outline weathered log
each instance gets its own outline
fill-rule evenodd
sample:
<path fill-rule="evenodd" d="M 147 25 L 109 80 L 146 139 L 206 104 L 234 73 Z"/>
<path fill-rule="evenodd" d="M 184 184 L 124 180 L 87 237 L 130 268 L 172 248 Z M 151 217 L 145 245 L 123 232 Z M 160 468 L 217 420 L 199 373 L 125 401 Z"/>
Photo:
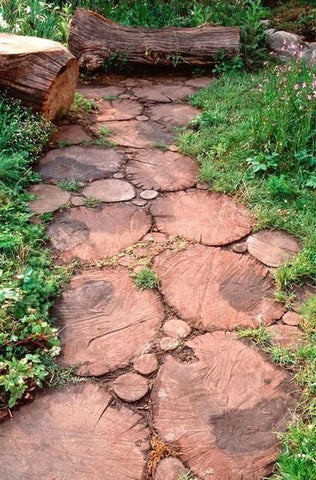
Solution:
<path fill-rule="evenodd" d="M 22 104 L 42 113 L 48 119 L 53 120 L 58 114 L 66 112 L 70 108 L 78 77 L 78 61 L 64 46 L 57 42 L 34 37 L 27 37 L 4 33 L 0 33 L 0 91 L 5 91 L 8 95 L 21 100 Z"/>
<path fill-rule="evenodd" d="M 206 65 L 211 63 L 219 52 L 225 51 L 228 56 L 232 56 L 238 53 L 240 36 L 238 27 L 220 27 L 204 26 L 197 28 L 177 28 L 169 27 L 158 29 L 138 27 L 126 27 L 113 22 L 89 10 L 78 8 L 75 13 L 70 26 L 69 46 L 70 50 L 79 60 L 79 65 L 90 71 L 100 68 L 107 61 L 114 58 L 131 63 L 138 63 L 150 65 L 157 64 L 166 66 L 184 63 L 195 65 Z"/>

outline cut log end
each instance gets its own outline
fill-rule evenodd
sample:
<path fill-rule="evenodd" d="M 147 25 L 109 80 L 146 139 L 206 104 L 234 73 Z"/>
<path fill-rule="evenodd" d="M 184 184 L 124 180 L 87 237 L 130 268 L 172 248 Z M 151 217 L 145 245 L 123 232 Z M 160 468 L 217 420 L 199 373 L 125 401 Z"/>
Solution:
<path fill-rule="evenodd" d="M 21 100 L 22 104 L 31 108 L 36 111 L 41 113 L 50 120 L 54 120 L 56 116 L 69 110 L 72 102 L 79 72 L 78 62 L 68 50 L 58 42 L 34 37 L 26 37 L 10 34 L 0 34 L 0 90 L 13 97 Z"/>
<path fill-rule="evenodd" d="M 179 28 L 169 27 L 160 29 L 137 27 L 129 27 L 117 24 L 89 10 L 78 8 L 75 13 L 70 26 L 69 45 L 70 50 L 79 60 L 80 66 L 90 71 L 98 69 L 114 55 L 125 62 L 136 64 L 174 66 L 178 64 L 205 65 L 212 64 L 218 52 L 225 51 L 228 56 L 234 56 L 239 52 L 240 42 L 239 27 L 219 27 L 203 26 L 199 28 Z"/>

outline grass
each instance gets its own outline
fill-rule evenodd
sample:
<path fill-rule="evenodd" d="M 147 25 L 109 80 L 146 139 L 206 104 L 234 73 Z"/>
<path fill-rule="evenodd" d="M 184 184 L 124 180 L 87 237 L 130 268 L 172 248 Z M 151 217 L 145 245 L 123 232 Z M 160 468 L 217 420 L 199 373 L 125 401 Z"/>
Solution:
<path fill-rule="evenodd" d="M 136 286 L 142 290 L 149 289 L 154 289 L 158 287 L 159 286 L 159 282 L 158 278 L 152 270 L 145 268 L 136 274 L 135 278 L 135 282 Z"/>
<path fill-rule="evenodd" d="M 80 190 L 81 186 L 75 181 L 71 182 L 65 181 L 61 181 L 57 183 L 57 186 L 64 190 L 71 192 L 76 192 Z"/>
<path fill-rule="evenodd" d="M 96 102 L 85 97 L 80 93 L 75 91 L 73 103 L 70 110 L 70 114 L 74 115 L 78 115 L 81 113 L 92 113 L 97 107 Z"/>
<path fill-rule="evenodd" d="M 28 184 L 38 181 L 38 176 L 30 170 L 31 164 L 48 141 L 53 130 L 53 126 L 39 116 L 33 114 L 27 109 L 21 107 L 19 103 L 0 97 L 0 149 L 1 153 L 0 190 L 0 365 L 0 408 L 12 407 L 35 386 L 40 386 L 48 379 L 53 359 L 60 351 L 56 330 L 49 315 L 49 309 L 55 296 L 60 292 L 61 287 L 67 278 L 66 269 L 59 267 L 53 267 L 49 251 L 43 247 L 46 239 L 45 226 L 31 223 L 32 214 L 28 206 L 29 195 L 27 191 Z"/>

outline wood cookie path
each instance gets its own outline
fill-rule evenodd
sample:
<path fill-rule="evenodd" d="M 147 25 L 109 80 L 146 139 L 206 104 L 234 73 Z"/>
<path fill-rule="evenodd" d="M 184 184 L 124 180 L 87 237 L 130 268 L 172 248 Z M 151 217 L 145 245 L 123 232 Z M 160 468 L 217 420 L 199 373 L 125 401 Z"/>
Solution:
<path fill-rule="evenodd" d="M 55 211 L 48 233 L 57 264 L 68 264 L 75 260 L 83 265 L 54 307 L 54 315 L 58 320 L 62 345 L 61 365 L 78 365 L 77 374 L 88 378 L 86 382 L 47 390 L 14 413 L 14 419 L 3 423 L 0 440 L 2 480 L 47 480 L 180 480 L 182 473 L 190 471 L 198 480 L 242 480 L 261 479 L 270 473 L 278 451 L 277 432 L 283 431 L 295 408 L 298 395 L 288 373 L 276 367 L 250 343 L 239 339 L 236 330 L 240 327 L 268 326 L 274 342 L 286 345 L 300 341 L 299 317 L 274 301 L 274 285 L 271 271 L 299 251 L 300 245 L 293 237 L 278 231 L 252 233 L 253 219 L 249 211 L 229 196 L 209 191 L 197 182 L 198 168 L 196 161 L 181 154 L 175 145 L 178 127 L 186 124 L 200 112 L 187 104 L 188 97 L 210 81 L 206 78 L 160 78 L 144 80 L 106 77 L 102 84 L 80 86 L 81 93 L 97 103 L 97 110 L 84 116 L 74 125 L 61 125 L 55 137 L 55 146 L 38 162 L 43 182 L 30 190 L 39 197 L 30 204 L 35 214 Z M 151 267 L 160 280 L 158 290 L 141 290 L 135 286 L 133 275 L 145 267 Z M 71 194 L 56 185 L 60 182 L 77 182 L 80 191 Z"/>

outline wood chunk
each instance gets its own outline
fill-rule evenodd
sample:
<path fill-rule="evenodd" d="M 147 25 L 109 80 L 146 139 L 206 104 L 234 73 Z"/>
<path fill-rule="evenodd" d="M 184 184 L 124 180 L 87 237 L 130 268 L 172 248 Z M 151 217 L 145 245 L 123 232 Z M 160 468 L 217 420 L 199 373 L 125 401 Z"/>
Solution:
<path fill-rule="evenodd" d="M 155 122 L 147 121 L 149 122 L 144 122 L 136 120 L 132 120 L 128 121 L 121 121 L 105 122 L 104 126 L 106 126 L 111 131 L 109 138 L 112 141 L 117 145 L 138 148 L 149 148 L 154 144 L 166 144 L 166 145 L 174 143 L 176 135 L 174 129 L 163 128 L 162 126 Z M 102 123 L 100 123 L 95 126 L 91 126 L 91 130 L 96 134 L 99 134 L 100 126 L 102 129 Z"/>
<path fill-rule="evenodd" d="M 39 170 L 43 178 L 47 180 L 56 182 L 61 181 L 89 181 L 108 177 L 117 172 L 124 162 L 122 154 L 113 149 L 93 147 L 86 147 L 75 146 L 51 150 L 39 161 Z"/>
<path fill-rule="evenodd" d="M 271 335 L 271 340 L 272 344 L 277 345 L 288 348 L 291 347 L 298 347 L 304 343 L 304 339 L 302 331 L 296 326 L 292 326 L 277 324 L 267 328 L 267 332 Z"/>
<path fill-rule="evenodd" d="M 135 402 L 143 398 L 147 393 L 149 389 L 148 382 L 145 378 L 140 375 L 133 373 L 126 373 L 115 380 L 112 385 L 112 388 L 115 394 L 122 400 L 128 402 Z"/>
<path fill-rule="evenodd" d="M 134 198 L 136 194 L 134 188 L 127 182 L 123 180 L 117 179 L 108 179 L 104 180 L 99 180 L 95 182 L 83 189 L 83 195 L 86 197 L 93 198 L 99 200 L 103 202 L 115 202 L 126 201 L 130 200 Z"/>
<path fill-rule="evenodd" d="M 10 96 L 20 99 L 23 105 L 30 107 L 50 120 L 54 120 L 56 116 L 67 112 L 71 106 L 79 72 L 77 59 L 60 43 L 42 38 L 14 35 L 10 33 L 0 33 L 0 90 L 5 91 Z"/>
<path fill-rule="evenodd" d="M 163 309 L 158 296 L 154 291 L 139 291 L 124 268 L 118 267 L 114 269 L 108 269 L 100 271 L 87 271 L 74 277 L 71 282 L 70 289 L 64 292 L 60 300 L 55 306 L 55 314 L 62 326 L 62 365 L 82 364 L 78 369 L 79 375 L 102 375 L 108 372 L 127 366 L 132 359 L 143 353 L 144 346 L 150 343 L 159 330 L 163 315 Z"/>
<path fill-rule="evenodd" d="M 295 237 L 281 230 L 261 230 L 247 238 L 247 245 L 249 253 L 267 266 L 274 267 L 278 267 L 289 260 L 294 258 L 301 249 L 301 246 Z"/>
<path fill-rule="evenodd" d="M 55 143 L 79 144 L 83 142 L 91 140 L 90 136 L 86 134 L 82 126 L 74 124 L 66 125 L 58 127 L 57 131 L 50 140 Z"/>
<path fill-rule="evenodd" d="M 185 125 L 199 114 L 199 110 L 189 105 L 185 104 L 158 104 L 153 106 L 148 110 L 150 119 L 159 123 L 164 124 L 169 124 L 173 126 L 181 126 Z"/>
<path fill-rule="evenodd" d="M 159 462 L 154 475 L 154 480 L 178 480 L 184 477 L 182 476 L 187 472 L 182 462 L 178 458 L 172 457 L 166 457 Z"/>
<path fill-rule="evenodd" d="M 70 193 L 54 185 L 39 184 L 30 186 L 29 193 L 37 196 L 37 199 L 30 202 L 29 204 L 32 211 L 37 214 L 43 214 L 43 213 L 56 211 L 70 200 Z"/>
<path fill-rule="evenodd" d="M 283 323 L 284 323 L 287 325 L 294 326 L 298 326 L 301 320 L 301 317 L 296 313 L 292 311 L 287 311 L 282 318 Z"/>
<path fill-rule="evenodd" d="M 172 27 L 159 29 L 136 27 L 130 27 L 117 24 L 89 10 L 80 8 L 75 11 L 70 27 L 69 44 L 70 51 L 80 60 L 80 66 L 91 72 L 103 66 L 104 62 L 108 60 L 111 54 L 124 55 L 124 60 L 130 63 L 143 63 L 149 65 L 174 65 L 175 59 L 173 52 L 177 52 L 177 63 L 197 65 L 209 64 L 213 62 L 214 56 L 224 49 L 227 56 L 235 56 L 239 50 L 239 29 L 235 27 L 219 27 L 203 26 L 199 28 L 176 28 Z"/>
<path fill-rule="evenodd" d="M 258 480 L 270 474 L 278 452 L 278 443 L 277 432 L 284 431 L 294 409 L 297 399 L 290 377 L 286 372 L 272 365 L 269 360 L 252 347 L 237 339 L 235 334 L 220 332 L 198 336 L 186 344 L 194 350 L 198 361 L 193 363 L 181 363 L 171 356 L 167 357 L 160 369 L 154 385 L 152 396 L 154 409 L 154 425 L 160 438 L 172 445 L 180 454 L 181 459 L 193 473 L 202 478 L 210 477 L 215 480 L 236 480 L 249 479 Z"/>
<path fill-rule="evenodd" d="M 127 177 L 136 187 L 150 190 L 169 191 L 175 191 L 192 187 L 195 184 L 198 173 L 198 165 L 196 161 L 191 158 L 176 152 L 155 150 L 142 150 L 135 154 L 134 159 L 129 161 L 126 169 Z"/>
<path fill-rule="evenodd" d="M 79 479 L 99 480 L 105 478 L 113 480 L 140 479 L 143 475 L 146 451 L 149 447 L 149 430 L 144 424 L 141 416 L 124 407 L 117 409 L 111 406 L 111 396 L 95 384 L 86 383 L 55 389 L 50 389 L 35 400 L 14 413 L 14 419 L 2 423 L 1 428 L 0 447 L 2 459 L 1 472 L 1 479 L 29 480 L 42 479 L 70 480 Z"/>
<path fill-rule="evenodd" d="M 151 212 L 155 218 L 157 229 L 165 233 L 172 235 L 181 235 L 188 239 L 200 242 L 205 245 L 217 246 L 231 243 L 240 239 L 249 233 L 253 224 L 253 220 L 248 210 L 243 206 L 237 203 L 230 197 L 226 195 L 217 193 L 211 193 L 204 191 L 191 189 L 185 192 L 179 192 L 166 194 L 155 201 L 151 206 Z"/>
<path fill-rule="evenodd" d="M 179 317 L 193 325 L 207 330 L 218 329 L 232 330 L 238 326 L 249 327 L 257 327 L 263 324 L 268 325 L 272 323 L 284 314 L 284 306 L 274 301 L 274 285 L 268 269 L 255 260 L 248 256 L 237 254 L 230 251 L 198 245 L 191 245 L 185 251 L 176 252 L 166 251 L 154 258 L 154 269 L 160 281 L 160 290 L 168 304 L 177 310 Z"/>
<path fill-rule="evenodd" d="M 104 122 L 114 121 L 121 120 L 130 120 L 142 114 L 143 106 L 138 102 L 133 100 L 123 99 L 118 99 L 110 102 L 103 102 L 98 105 L 98 111 L 90 115 L 91 121 Z"/>
<path fill-rule="evenodd" d="M 143 375 L 149 375 L 155 372 L 158 368 L 158 362 L 157 358 L 155 354 L 150 353 L 148 354 L 144 354 L 135 359 L 133 366 L 134 370 L 139 373 Z"/>
<path fill-rule="evenodd" d="M 168 337 L 163 337 L 160 342 L 160 346 L 161 350 L 166 351 L 171 351 L 177 349 L 180 344 L 179 339 L 175 337 L 171 337 L 167 336 Z"/>
<path fill-rule="evenodd" d="M 78 207 L 59 213 L 55 218 L 48 231 L 52 246 L 59 252 L 61 262 L 66 263 L 74 259 L 78 259 L 86 262 L 98 260 L 106 256 L 116 255 L 121 250 L 141 239 L 151 227 L 151 221 L 148 214 L 134 206 L 128 205 L 104 205 L 97 208 Z"/>

